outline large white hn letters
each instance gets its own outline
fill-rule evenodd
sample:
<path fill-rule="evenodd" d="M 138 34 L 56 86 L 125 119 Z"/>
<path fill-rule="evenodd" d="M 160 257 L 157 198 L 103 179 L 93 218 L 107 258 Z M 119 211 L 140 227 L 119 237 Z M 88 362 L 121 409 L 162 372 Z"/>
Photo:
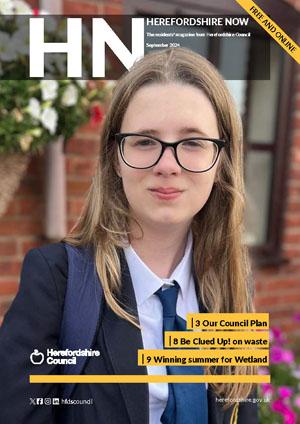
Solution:
<path fill-rule="evenodd" d="M 44 78 L 44 57 L 45 53 L 67 53 L 67 78 L 82 78 L 82 18 L 67 18 L 67 42 L 63 43 L 44 43 L 44 17 L 35 17 L 30 19 L 30 32 L 29 67 L 30 77 Z M 105 44 L 107 44 L 125 67 L 129 69 L 137 59 L 144 56 L 144 18 L 132 18 L 132 52 L 130 52 L 120 39 L 103 18 L 92 18 L 93 37 L 92 42 L 92 77 L 101 78 L 105 78 Z"/>

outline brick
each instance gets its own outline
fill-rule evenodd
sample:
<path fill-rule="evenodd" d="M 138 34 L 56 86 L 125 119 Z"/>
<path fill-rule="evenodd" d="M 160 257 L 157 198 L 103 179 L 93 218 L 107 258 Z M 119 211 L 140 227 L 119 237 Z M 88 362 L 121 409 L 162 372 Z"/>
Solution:
<path fill-rule="evenodd" d="M 68 219 L 67 224 L 67 232 L 70 232 L 77 222 L 77 219 Z"/>
<path fill-rule="evenodd" d="M 89 188 L 91 183 L 91 181 L 84 181 L 68 180 L 67 183 L 67 193 L 70 195 L 84 196 Z"/>
<path fill-rule="evenodd" d="M 16 255 L 17 251 L 17 244 L 16 240 L 1 241 L 0 239 L 0 257 L 5 256 L 7 256 Z"/>
<path fill-rule="evenodd" d="M 280 293 L 282 294 L 275 295 L 275 294 L 257 297 L 254 302 L 261 307 L 262 306 L 267 307 L 270 312 L 275 306 L 275 308 L 283 304 L 285 305 L 289 304 L 290 305 L 296 304 L 295 305 L 300 302 L 300 291 L 299 293 L 295 292 L 297 293 L 284 294 Z"/>
<path fill-rule="evenodd" d="M 281 290 L 295 289 L 295 290 L 299 289 L 299 294 L 300 292 L 300 286 L 299 279 L 297 278 L 291 280 L 285 279 L 287 278 L 282 277 L 282 279 L 275 281 L 269 281 L 265 282 L 265 288 L 267 293 L 268 290 L 272 291 Z"/>
<path fill-rule="evenodd" d="M 262 285 L 267 278 L 272 278 L 273 276 L 278 274 L 278 268 L 274 266 L 270 266 L 262 270 L 256 270 L 255 275 L 255 281 L 257 280 L 261 280 Z"/>
<path fill-rule="evenodd" d="M 294 228 L 292 227 L 299 228 L 300 226 L 300 216 L 296 217 L 298 216 L 293 217 L 291 216 L 285 218 L 285 227 L 289 227 Z"/>
<path fill-rule="evenodd" d="M 291 179 L 300 180 L 300 169 L 291 169 L 289 173 L 289 179 Z"/>
<path fill-rule="evenodd" d="M 123 11 L 123 7 L 119 4 L 114 4 L 113 6 L 110 2 L 110 5 L 105 5 L 103 8 L 103 14 L 106 15 L 122 15 Z"/>
<path fill-rule="evenodd" d="M 300 187 L 300 179 L 292 178 L 294 179 L 289 179 L 288 182 L 287 186 L 289 187 L 293 187 L 296 188 Z"/>
<path fill-rule="evenodd" d="M 40 198 L 34 197 L 30 198 L 26 197 L 27 198 L 23 198 L 19 199 L 19 213 L 23 215 L 28 215 L 32 216 L 41 214 L 42 204 L 42 199 Z"/>
<path fill-rule="evenodd" d="M 300 145 L 300 140 L 299 129 L 298 131 L 294 131 L 294 132 L 293 136 L 292 141 L 293 139 L 292 144 L 295 148 L 298 148 Z M 300 99 L 299 100 L 300 102 Z"/>
<path fill-rule="evenodd" d="M 33 176 L 35 177 L 40 175 L 42 171 L 42 168 L 44 164 L 44 156 L 41 157 L 40 155 L 38 156 L 34 156 L 29 163 L 29 165 L 26 172 L 26 175 Z"/>
<path fill-rule="evenodd" d="M 295 163 L 299 164 L 300 162 L 300 147 L 298 146 L 294 146 L 294 148 L 292 150 L 292 159 L 293 163 Z"/>
<path fill-rule="evenodd" d="M 17 280 L 14 280 L 10 281 L 0 282 L 0 295 L 4 295 L 11 294 L 9 295 L 15 294 L 17 293 L 19 286 L 19 284 Z"/>
<path fill-rule="evenodd" d="M 117 5 L 121 3 L 122 4 L 124 0 L 104 0 L 102 1 L 103 5 L 111 4 L 109 5 Z"/>
<path fill-rule="evenodd" d="M 283 246 L 283 251 L 284 257 L 285 257 L 290 260 L 292 260 L 296 258 L 299 258 L 300 260 L 300 250 L 295 248 L 293 249 L 289 247 L 290 248 L 284 247 Z"/>
<path fill-rule="evenodd" d="M 291 194 L 288 199 L 288 204 L 300 204 L 300 194 Z"/>
<path fill-rule="evenodd" d="M 76 157 L 70 157 L 68 158 L 67 159 L 67 164 L 68 174 L 71 175 L 78 176 L 91 177 L 95 174 L 95 170 L 97 165 L 97 158 L 93 159 Z"/>
<path fill-rule="evenodd" d="M 289 212 L 300 212 L 300 201 L 294 201 L 290 203 L 288 203 L 287 210 Z"/>
<path fill-rule="evenodd" d="M 78 134 L 89 134 L 94 135 L 94 136 L 99 138 L 100 134 L 101 124 L 97 125 L 93 124 L 92 121 L 88 121 L 88 122 L 82 125 L 78 130 Z"/>
<path fill-rule="evenodd" d="M 37 239 L 33 240 L 26 240 L 21 242 L 21 250 L 22 256 L 25 256 L 27 252 L 31 249 L 38 247 L 44 244 L 46 244 L 40 239 Z"/>
<path fill-rule="evenodd" d="M 2 277 L 4 276 L 17 275 L 15 276 L 19 275 L 21 268 L 21 262 L 19 261 L 7 261 L 5 262 L 0 262 L 0 276 Z"/>
<path fill-rule="evenodd" d="M 99 152 L 99 144 L 100 143 L 95 140 L 87 139 L 75 138 L 71 138 L 73 139 L 70 139 L 67 145 L 67 150 L 66 148 L 67 153 L 71 153 L 81 155 L 89 155 L 94 157 L 98 157 L 97 156 Z"/>
<path fill-rule="evenodd" d="M 16 295 L 11 295 L 9 296 L 6 295 L 2 297 L 1 295 L 0 300 L 0 316 L 4 316 L 4 315 L 10 306 L 15 296 Z"/>
<path fill-rule="evenodd" d="M 272 311 L 271 318 L 270 316 L 271 326 L 273 322 L 274 321 L 285 319 L 292 319 L 292 315 L 290 310 L 281 310 L 277 311 Z"/>
<path fill-rule="evenodd" d="M 281 273 L 280 278 L 283 279 L 294 278 L 298 276 L 299 274 L 299 282 L 300 280 L 300 257 L 298 261 L 297 258 L 291 258 L 287 265 L 285 266 L 283 265 L 280 270 Z"/>
<path fill-rule="evenodd" d="M 272 305 L 276 305 L 276 304 L 278 301 L 278 297 L 273 295 L 274 296 L 256 296 L 255 299 L 255 305 L 258 307 L 264 307 Z"/>
<path fill-rule="evenodd" d="M 299 323 L 288 323 L 282 322 L 284 323 L 280 323 L 281 330 L 287 334 L 295 331 L 299 329 Z"/>
<path fill-rule="evenodd" d="M 70 199 L 69 201 L 68 199 L 67 206 L 68 216 L 71 217 L 75 216 L 76 218 L 79 217 L 84 206 L 84 199 Z"/>
<path fill-rule="evenodd" d="M 295 101 L 295 108 L 296 110 L 300 110 L 300 98 L 297 97 Z"/>
<path fill-rule="evenodd" d="M 14 220 L 2 219 L 0 222 L 0 235 L 9 235 L 7 236 L 15 235 L 19 236 L 24 235 L 29 235 L 29 236 L 42 234 L 43 230 L 42 223 L 35 221 L 22 219 Z"/>
<path fill-rule="evenodd" d="M 7 208 L 3 217 L 6 217 L 18 214 L 19 209 L 19 205 L 18 200 L 15 196 L 10 202 Z"/>
<path fill-rule="evenodd" d="M 299 129 L 300 127 L 300 118 L 298 117 L 297 117 L 293 119 L 292 122 L 292 128 L 297 129 Z"/>
<path fill-rule="evenodd" d="M 26 196 L 29 195 L 34 195 L 39 194 L 37 195 L 42 195 L 44 191 L 43 180 L 44 179 L 38 179 L 28 176 L 29 177 L 26 176 L 21 182 L 21 183 L 16 192 L 16 195 Z"/>
<path fill-rule="evenodd" d="M 67 14 L 90 15 L 98 14 L 98 5 L 91 3 L 80 2 L 76 2 L 68 0 L 65 0 L 63 4 L 63 14 Z"/>
<path fill-rule="evenodd" d="M 291 186 L 291 184 L 288 188 L 288 196 L 293 197 L 299 197 L 300 195 L 300 184 L 299 187 L 295 186 Z"/>
<path fill-rule="evenodd" d="M 294 234 L 285 234 L 283 238 L 284 242 L 287 243 L 296 244 L 300 244 L 300 234 L 298 233 Z"/>

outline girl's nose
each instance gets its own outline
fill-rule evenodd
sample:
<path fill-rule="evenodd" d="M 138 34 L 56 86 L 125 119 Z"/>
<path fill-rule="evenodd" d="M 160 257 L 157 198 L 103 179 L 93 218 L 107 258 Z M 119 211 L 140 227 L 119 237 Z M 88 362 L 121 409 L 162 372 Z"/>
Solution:
<path fill-rule="evenodd" d="M 175 156 L 175 152 L 173 147 L 167 147 L 164 152 L 158 163 L 154 166 L 153 170 L 155 173 L 164 174 L 176 174 L 181 172 L 181 168 L 179 164 L 178 164 Z"/>

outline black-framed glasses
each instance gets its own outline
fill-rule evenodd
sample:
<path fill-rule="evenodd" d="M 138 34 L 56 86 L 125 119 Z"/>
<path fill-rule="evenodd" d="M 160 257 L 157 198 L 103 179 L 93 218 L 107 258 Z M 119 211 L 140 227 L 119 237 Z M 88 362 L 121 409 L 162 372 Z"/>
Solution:
<path fill-rule="evenodd" d="M 225 145 L 225 141 L 219 139 L 199 137 L 193 137 L 187 138 L 170 143 L 161 140 L 155 137 L 143 134 L 135 133 L 116 133 L 115 139 L 119 146 L 119 150 L 123 161 L 130 167 L 137 169 L 146 169 L 155 166 L 161 158 L 166 148 L 173 148 L 176 161 L 183 169 L 192 172 L 199 173 L 209 171 L 215 164 L 219 156 L 221 150 Z"/>

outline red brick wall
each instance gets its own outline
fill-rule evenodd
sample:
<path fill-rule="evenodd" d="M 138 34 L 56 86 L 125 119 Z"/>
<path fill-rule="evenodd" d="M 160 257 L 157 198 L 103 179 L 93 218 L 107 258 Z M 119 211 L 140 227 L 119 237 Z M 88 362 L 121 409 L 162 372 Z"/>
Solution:
<path fill-rule="evenodd" d="M 298 66 L 293 100 L 294 104 L 293 113 L 292 144 L 290 157 L 289 168 L 287 195 L 287 206 L 284 219 L 283 252 L 283 256 L 288 260 L 288 263 L 278 268 L 271 268 L 267 270 L 256 271 L 257 287 L 256 305 L 259 312 L 269 312 L 273 325 L 277 325 L 291 334 L 300 336 L 300 324 L 292 318 L 296 312 L 300 313 L 300 70 Z"/>
<path fill-rule="evenodd" d="M 100 1 L 98 0 L 91 1 L 93 0 L 80 1 L 76 0 L 63 0 L 63 14 L 82 14 L 98 15 L 96 14 L 103 15 L 107 15 L 122 14 L 122 6 L 123 0 L 111 0 L 113 1 L 105 0 Z"/>
<path fill-rule="evenodd" d="M 43 215 L 43 191 L 42 187 L 43 183 L 42 172 L 42 158 L 35 158 L 31 162 L 26 175 L 16 195 L 10 204 L 5 216 L 0 219 L 0 316 L 5 310 L 17 291 L 21 262 L 25 253 L 32 247 L 36 246 L 42 242 L 41 235 L 43 231 L 41 218 Z"/>
<path fill-rule="evenodd" d="M 25 254 L 29 249 L 48 242 L 44 237 L 44 181 L 44 156 L 32 158 L 26 174 L 22 181 L 18 190 L 6 213 L 0 220 L 0 319 L 17 292 L 21 264 Z M 90 184 L 92 174 L 96 165 L 99 141 L 99 129 L 86 125 L 77 132 L 76 136 L 69 140 L 67 147 L 66 159 L 67 181 L 67 202 L 68 230 L 73 225 L 80 212 L 85 194 Z"/>

